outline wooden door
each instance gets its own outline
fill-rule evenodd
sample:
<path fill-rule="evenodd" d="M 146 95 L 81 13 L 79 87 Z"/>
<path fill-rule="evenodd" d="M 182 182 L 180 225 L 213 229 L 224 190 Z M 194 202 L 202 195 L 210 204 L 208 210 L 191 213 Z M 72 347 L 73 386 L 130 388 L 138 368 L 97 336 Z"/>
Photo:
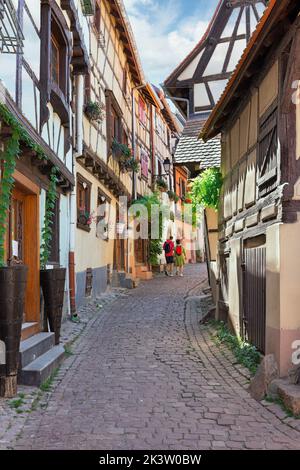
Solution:
<path fill-rule="evenodd" d="M 8 218 L 8 228 L 6 236 L 6 256 L 9 264 L 14 264 L 18 263 L 27 265 L 28 269 L 26 293 L 25 299 L 24 322 L 35 323 L 36 325 L 34 332 L 38 331 L 40 323 L 40 288 L 39 271 L 40 267 L 39 262 L 40 233 L 39 222 L 39 187 L 28 178 L 18 171 L 14 172 L 15 186 L 12 195 L 10 208 Z"/>
<path fill-rule="evenodd" d="M 244 263 L 243 267 L 244 271 L 243 282 L 243 329 L 242 333 L 245 340 L 254 345 L 260 352 L 265 353 L 266 323 L 266 248 L 264 247 L 252 248 L 244 249 Z"/>

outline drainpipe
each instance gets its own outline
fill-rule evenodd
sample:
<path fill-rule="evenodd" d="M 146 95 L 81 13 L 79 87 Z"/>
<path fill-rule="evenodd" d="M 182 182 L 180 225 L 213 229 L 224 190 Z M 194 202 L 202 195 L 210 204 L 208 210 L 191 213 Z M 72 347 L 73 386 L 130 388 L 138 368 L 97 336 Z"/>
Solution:
<path fill-rule="evenodd" d="M 72 192 L 70 196 L 70 226 L 69 261 L 69 278 L 70 300 L 70 306 L 71 316 L 76 315 L 76 292 L 75 269 L 75 241 L 76 219 L 77 219 L 76 212 L 76 158 L 82 155 L 83 151 L 83 104 L 84 96 L 83 92 L 84 88 L 84 76 L 79 74 L 76 78 L 76 99 L 77 97 L 76 106 L 76 151 L 73 155 L 73 172 L 75 179 L 75 184 Z"/>
<path fill-rule="evenodd" d="M 161 84 L 161 86 L 167 98 L 171 100 L 172 101 L 185 102 L 187 105 L 187 119 L 189 119 L 190 115 L 190 100 L 186 98 L 182 98 L 170 96 L 170 95 L 167 90 L 164 84 Z M 180 109 L 182 115 L 183 114 L 181 110 Z"/>
<path fill-rule="evenodd" d="M 154 185 L 154 175 L 156 174 L 156 170 L 155 165 L 156 164 L 155 157 L 155 148 L 154 129 L 154 116 L 153 107 L 151 104 L 150 111 L 150 132 L 151 152 L 151 175 L 152 185 Z"/>

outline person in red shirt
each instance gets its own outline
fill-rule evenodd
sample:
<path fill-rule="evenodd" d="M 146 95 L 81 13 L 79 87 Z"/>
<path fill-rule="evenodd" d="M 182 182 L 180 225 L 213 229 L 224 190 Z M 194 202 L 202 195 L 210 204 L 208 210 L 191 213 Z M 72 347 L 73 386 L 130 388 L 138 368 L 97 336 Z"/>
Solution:
<path fill-rule="evenodd" d="M 175 247 L 172 236 L 170 236 L 165 242 L 163 246 L 163 249 L 165 253 L 166 263 L 166 267 L 165 272 L 166 276 L 170 276 L 173 277 L 174 261 L 174 247 Z"/>

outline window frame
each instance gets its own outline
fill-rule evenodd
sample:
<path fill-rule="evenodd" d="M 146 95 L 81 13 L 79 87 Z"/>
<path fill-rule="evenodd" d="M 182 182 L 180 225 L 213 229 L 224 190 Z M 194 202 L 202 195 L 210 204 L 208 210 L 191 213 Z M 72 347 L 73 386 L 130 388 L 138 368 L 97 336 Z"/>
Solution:
<path fill-rule="evenodd" d="M 77 228 L 81 229 L 85 231 L 90 232 L 91 229 L 90 226 L 79 221 L 80 213 L 83 209 L 79 206 L 79 202 L 80 192 L 84 191 L 85 195 L 84 194 L 85 200 L 85 206 L 84 208 L 85 212 L 91 214 L 91 195 L 92 183 L 90 182 L 80 174 L 78 172 L 77 176 L 76 187 L 77 196 L 76 200 L 77 216 Z M 83 187 L 84 184 L 86 184 L 86 188 Z M 79 185 L 81 185 L 82 189 L 80 188 L 79 190 Z"/>

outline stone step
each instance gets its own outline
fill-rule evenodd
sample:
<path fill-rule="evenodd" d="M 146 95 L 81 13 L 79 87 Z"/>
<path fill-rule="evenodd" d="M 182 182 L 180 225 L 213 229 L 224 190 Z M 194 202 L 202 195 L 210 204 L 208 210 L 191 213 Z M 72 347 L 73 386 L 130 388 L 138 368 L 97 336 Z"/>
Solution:
<path fill-rule="evenodd" d="M 64 358 L 65 352 L 64 347 L 60 345 L 55 346 L 22 369 L 19 375 L 19 383 L 24 385 L 39 386 L 53 373 L 55 369 L 59 367 Z"/>
<path fill-rule="evenodd" d="M 297 385 L 289 383 L 288 379 L 278 379 L 273 381 L 271 385 L 272 389 L 272 393 L 278 396 L 283 402 L 286 408 L 292 412 L 296 416 L 300 416 L 300 386 L 298 383 Z"/>
<path fill-rule="evenodd" d="M 55 341 L 54 333 L 48 332 L 41 332 L 21 342 L 20 347 L 20 352 L 19 365 L 20 369 L 22 369 L 42 355 L 49 350 L 54 346 L 54 339 Z"/>

